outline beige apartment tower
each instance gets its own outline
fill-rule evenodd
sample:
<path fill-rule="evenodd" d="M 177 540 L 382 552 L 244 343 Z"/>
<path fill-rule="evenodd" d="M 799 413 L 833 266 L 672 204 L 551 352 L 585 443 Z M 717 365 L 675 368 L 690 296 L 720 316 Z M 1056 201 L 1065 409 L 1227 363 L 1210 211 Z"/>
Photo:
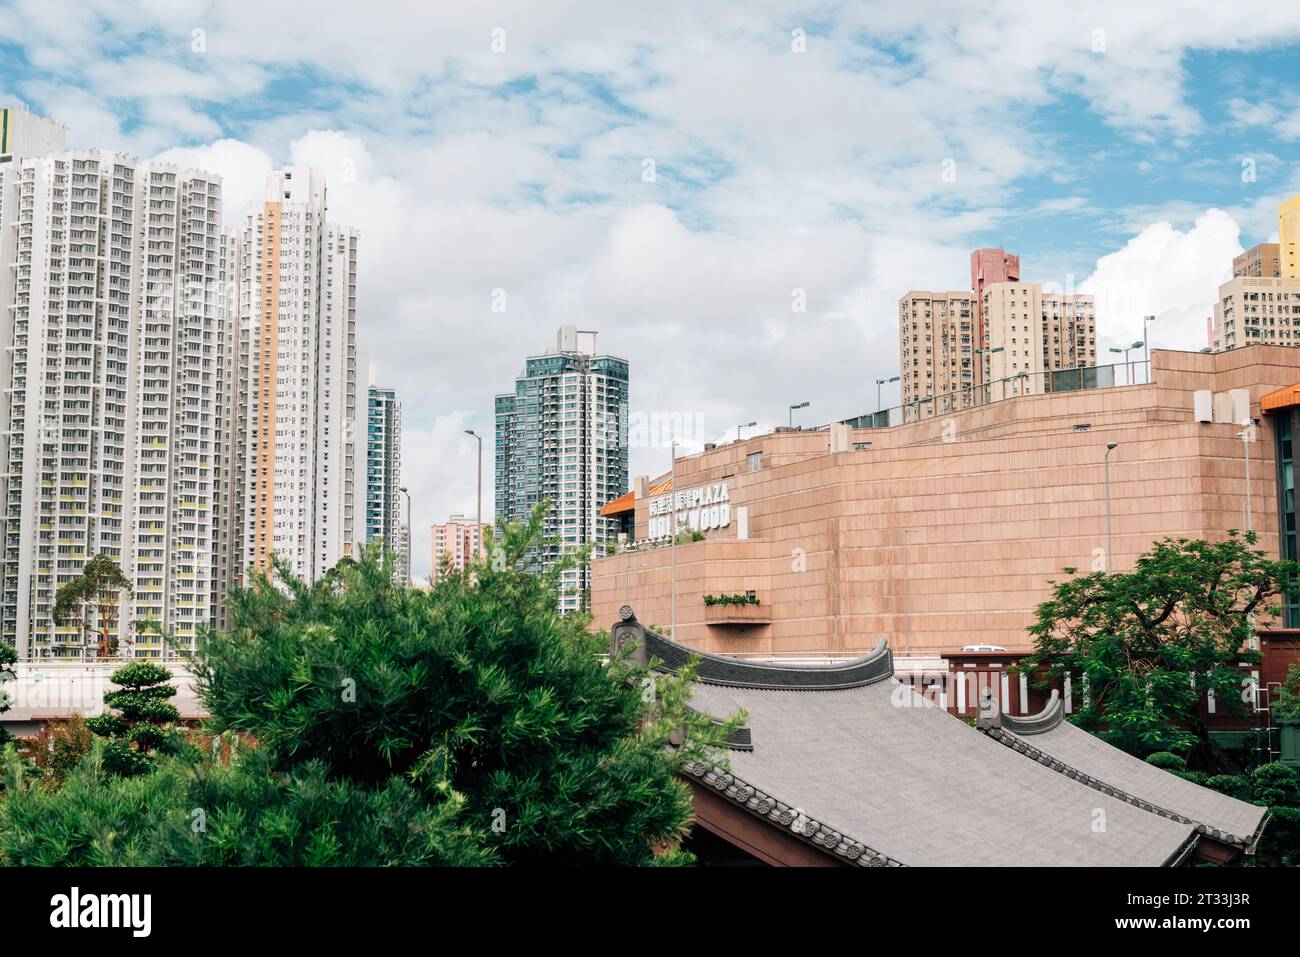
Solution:
<path fill-rule="evenodd" d="M 1281 203 L 1278 210 L 1278 218 L 1280 273 L 1281 278 L 1300 279 L 1300 193 Z"/>
<path fill-rule="evenodd" d="M 899 302 L 901 402 L 908 418 L 925 417 L 977 404 L 975 364 L 978 358 L 973 293 L 954 291 L 944 292 L 910 291 Z"/>
<path fill-rule="evenodd" d="M 1219 287 L 1219 299 L 1214 308 L 1211 349 L 1217 353 L 1253 344 L 1300 345 L 1300 278 L 1259 278 L 1240 276 L 1230 280 Z"/>
<path fill-rule="evenodd" d="M 1233 277 L 1270 278 L 1280 278 L 1280 243 L 1260 243 L 1237 256 L 1233 259 Z"/>
<path fill-rule="evenodd" d="M 1029 282 L 993 283 L 985 289 L 983 306 L 989 346 L 987 355 L 989 374 L 986 384 L 987 400 L 994 401 L 1014 395 L 1037 394 L 1053 391 L 1056 380 L 1051 373 L 1096 366 L 1095 306 L 1093 296 L 1044 292 L 1041 284 Z"/>

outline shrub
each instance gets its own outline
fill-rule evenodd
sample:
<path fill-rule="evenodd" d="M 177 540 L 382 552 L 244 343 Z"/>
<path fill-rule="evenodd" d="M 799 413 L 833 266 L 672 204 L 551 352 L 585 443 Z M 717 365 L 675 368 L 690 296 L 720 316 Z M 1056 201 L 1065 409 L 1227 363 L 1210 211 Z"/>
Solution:
<path fill-rule="evenodd" d="M 1253 802 L 1271 807 L 1300 807 L 1300 779 L 1292 768 L 1280 762 L 1274 762 L 1257 766 L 1250 773 L 1249 777 Z"/>
<path fill-rule="evenodd" d="M 1156 752 L 1146 757 L 1146 762 L 1156 767 L 1170 771 L 1185 771 L 1187 767 L 1185 758 L 1169 752 Z"/>

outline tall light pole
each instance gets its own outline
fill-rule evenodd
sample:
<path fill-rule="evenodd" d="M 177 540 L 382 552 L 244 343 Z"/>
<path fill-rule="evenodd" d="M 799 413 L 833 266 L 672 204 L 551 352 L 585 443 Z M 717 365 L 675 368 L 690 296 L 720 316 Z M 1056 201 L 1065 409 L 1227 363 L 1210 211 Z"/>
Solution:
<path fill-rule="evenodd" d="M 411 523 L 411 497 L 406 486 L 400 486 L 398 491 L 406 497 L 407 505 L 407 512 L 405 552 L 405 580 L 403 586 L 409 586 L 411 575 L 411 562 L 413 538 L 413 529 Z"/>
<path fill-rule="evenodd" d="M 743 428 L 756 426 L 757 424 L 756 420 L 746 423 L 737 425 L 737 441 L 741 441 L 741 431 Z"/>
<path fill-rule="evenodd" d="M 900 381 L 900 377 L 898 376 L 886 379 L 877 379 L 876 382 L 878 388 L 877 411 L 878 412 L 882 410 L 882 403 L 881 392 L 883 384 L 888 384 Z"/>
<path fill-rule="evenodd" d="M 1106 558 L 1106 569 L 1109 573 L 1113 570 L 1112 518 L 1109 473 L 1109 454 L 1117 447 L 1117 443 L 1112 442 L 1107 444 L 1104 460 L 1105 478 L 1106 528 L 1107 541 Z"/>
<path fill-rule="evenodd" d="M 810 405 L 810 402 L 805 401 L 800 403 L 791 405 L 789 407 L 789 425 L 792 430 L 793 427 L 793 412 L 796 410 L 806 408 Z"/>
<path fill-rule="evenodd" d="M 677 511 L 676 507 L 677 493 L 677 484 L 675 478 L 675 468 L 677 441 L 673 440 L 671 444 L 670 493 L 669 511 L 670 519 L 671 580 L 671 635 L 674 641 L 679 640 L 676 630 L 677 582 L 676 542 L 677 534 Z"/>
<path fill-rule="evenodd" d="M 1251 500 L 1249 444 L 1254 423 L 1250 423 L 1238 434 L 1243 442 L 1243 448 L 1245 468 L 1245 501 L 1246 519 L 1245 523 L 1247 534 L 1253 530 L 1253 518 Z"/>
<path fill-rule="evenodd" d="M 477 509 L 476 513 L 477 533 L 479 540 L 481 553 L 482 535 L 482 511 L 481 507 L 482 501 L 482 438 L 473 429 L 465 429 L 465 434 L 472 436 L 478 441 L 477 488 Z"/>
<path fill-rule="evenodd" d="M 903 538 L 904 606 L 904 626 L 904 655 L 910 657 L 910 561 L 908 536 L 912 529 L 902 529 Z"/>
<path fill-rule="evenodd" d="M 1153 315 L 1143 316 L 1143 334 L 1144 356 L 1145 360 L 1147 381 L 1151 382 L 1151 373 L 1149 349 L 1149 333 L 1148 324 L 1157 318 Z"/>
<path fill-rule="evenodd" d="M 995 347 L 991 348 L 981 347 L 977 347 L 973 349 L 973 353 L 979 356 L 981 376 L 984 385 L 989 391 L 985 393 L 985 403 L 991 402 L 991 381 L 989 381 L 991 374 L 991 367 L 988 375 L 985 375 L 984 363 L 988 361 L 986 357 L 991 356 L 992 354 L 1004 351 L 1004 347 Z"/>

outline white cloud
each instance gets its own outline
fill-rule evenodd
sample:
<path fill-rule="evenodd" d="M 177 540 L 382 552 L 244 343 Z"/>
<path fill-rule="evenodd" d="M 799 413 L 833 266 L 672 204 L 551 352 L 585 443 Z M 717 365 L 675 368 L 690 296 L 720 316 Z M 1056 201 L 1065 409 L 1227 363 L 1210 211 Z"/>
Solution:
<path fill-rule="evenodd" d="M 1142 339 L 1143 315 L 1157 316 L 1150 325 L 1151 347 L 1196 350 L 1207 346 L 1206 321 L 1212 315 L 1219 285 L 1231 277 L 1232 258 L 1242 251 L 1239 225 L 1230 215 L 1219 209 L 1209 209 L 1199 216 L 1188 230 L 1179 230 L 1165 220 L 1149 224 L 1117 251 L 1100 258 L 1093 273 L 1080 284 L 1079 291 L 1096 296 L 1099 356 L 1112 346 L 1124 346 Z"/>

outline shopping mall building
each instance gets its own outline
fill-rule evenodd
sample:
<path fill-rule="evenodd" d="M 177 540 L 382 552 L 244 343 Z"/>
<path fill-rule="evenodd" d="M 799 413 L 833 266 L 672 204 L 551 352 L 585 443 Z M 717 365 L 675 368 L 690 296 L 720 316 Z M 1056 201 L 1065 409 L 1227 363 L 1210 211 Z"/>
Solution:
<path fill-rule="evenodd" d="M 1253 528 L 1270 555 L 1296 554 L 1291 440 L 1300 403 L 1300 348 L 1257 345 L 1215 354 L 1156 350 L 1151 356 L 1151 383 L 1022 396 L 892 427 L 856 428 L 866 418 L 813 430 L 779 430 L 677 459 L 672 476 L 636 479 L 635 488 L 603 510 L 626 524 L 628 548 L 593 562 L 592 609 L 597 627 L 608 627 L 628 604 L 639 620 L 700 651 L 751 656 L 854 656 L 869 653 L 883 637 L 899 656 L 930 657 L 980 643 L 1025 652 L 1034 609 L 1067 568 L 1127 570 L 1155 540 L 1168 536 L 1220 538 L 1231 529 Z M 673 523 L 701 532 L 703 539 L 670 545 Z M 1300 625 L 1290 608 L 1284 626 Z"/>

